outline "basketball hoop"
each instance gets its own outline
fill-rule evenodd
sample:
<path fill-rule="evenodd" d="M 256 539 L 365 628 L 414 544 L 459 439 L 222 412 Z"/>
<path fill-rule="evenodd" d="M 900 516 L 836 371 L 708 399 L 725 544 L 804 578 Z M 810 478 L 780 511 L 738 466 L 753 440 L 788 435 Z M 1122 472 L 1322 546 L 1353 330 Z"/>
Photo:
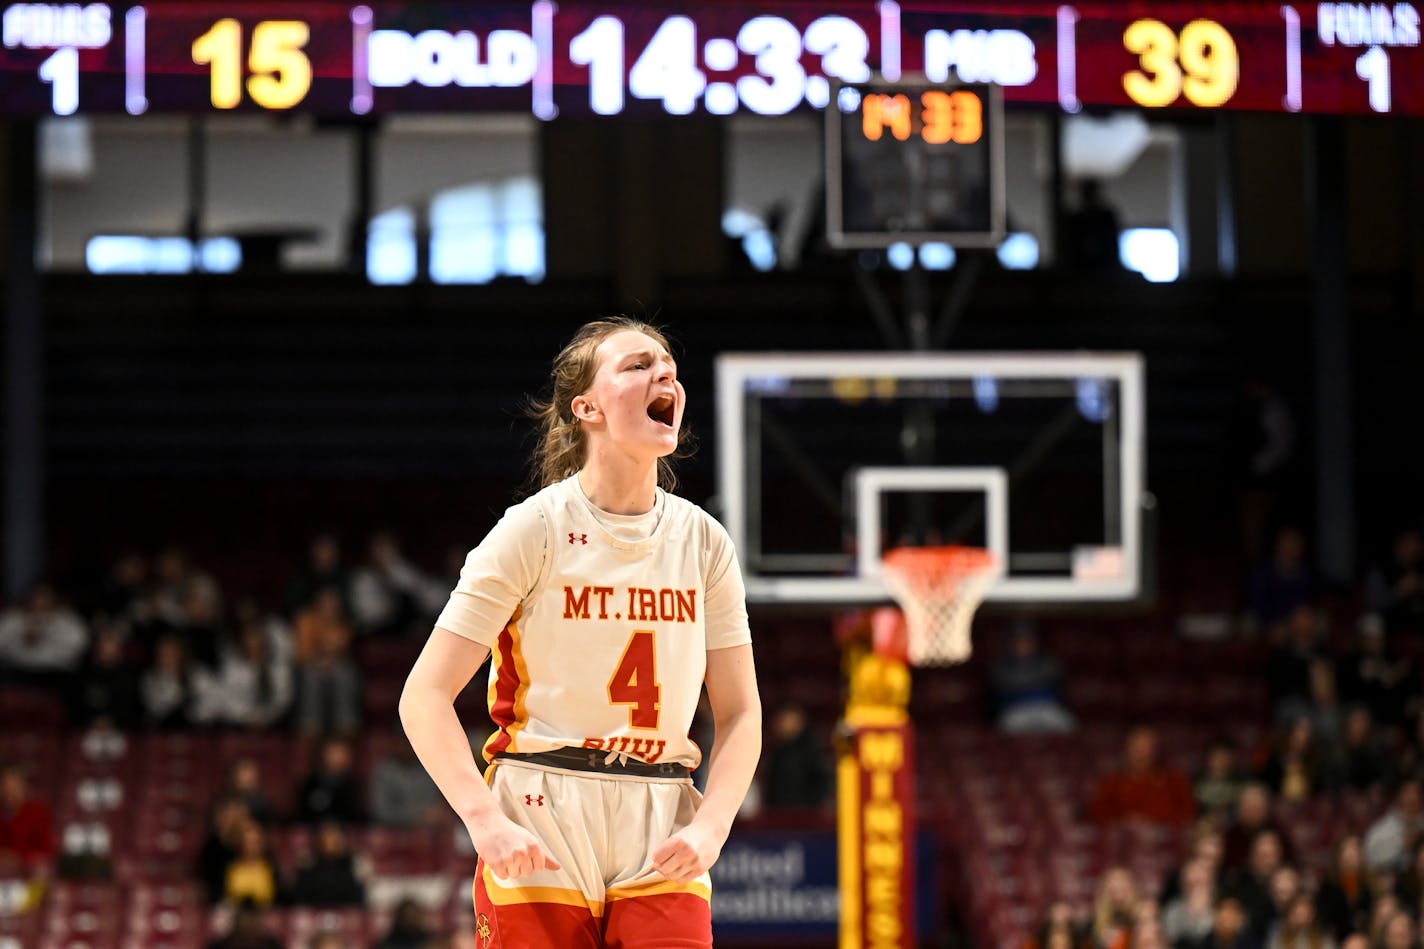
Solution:
<path fill-rule="evenodd" d="M 908 661 L 913 665 L 946 665 L 966 661 L 971 653 L 971 622 L 976 609 L 1002 570 L 992 552 L 982 548 L 962 546 L 939 546 L 935 547 L 901 547 L 886 551 L 882 557 L 883 577 L 904 614 L 908 637 Z"/>

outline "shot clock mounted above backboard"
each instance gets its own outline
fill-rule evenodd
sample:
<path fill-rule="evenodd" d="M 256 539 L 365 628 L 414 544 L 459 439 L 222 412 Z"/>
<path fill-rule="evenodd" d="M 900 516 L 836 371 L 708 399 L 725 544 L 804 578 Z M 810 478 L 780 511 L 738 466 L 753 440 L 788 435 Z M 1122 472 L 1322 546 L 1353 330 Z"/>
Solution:
<path fill-rule="evenodd" d="M 1004 238 L 1005 222 L 1002 90 L 996 86 L 980 84 L 937 84 L 915 79 L 897 82 L 880 81 L 836 86 L 826 114 L 825 130 L 827 241 L 835 248 L 885 247 L 897 242 L 919 243 L 938 241 L 960 246 L 995 246 Z"/>

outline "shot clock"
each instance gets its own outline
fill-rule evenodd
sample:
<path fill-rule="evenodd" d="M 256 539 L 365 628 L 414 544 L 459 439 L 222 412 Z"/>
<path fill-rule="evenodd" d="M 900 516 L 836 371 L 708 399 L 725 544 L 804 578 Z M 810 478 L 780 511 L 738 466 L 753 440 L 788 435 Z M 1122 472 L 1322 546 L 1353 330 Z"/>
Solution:
<path fill-rule="evenodd" d="M 933 82 L 996 83 L 1009 103 L 1035 103 L 1075 112 L 1087 105 L 1189 111 L 1229 110 L 1424 115 L 1424 55 L 1419 2 L 1239 2 L 1172 0 L 1152 3 L 955 0 L 826 0 L 822 2 L 536 0 L 469 3 L 409 0 L 283 2 L 279 0 L 151 0 L 147 2 L 0 2 L 0 115 L 20 117 L 80 113 L 302 111 L 330 118 L 401 112 L 526 111 L 546 121 L 562 115 L 780 114 L 827 107 L 831 86 L 921 74 Z"/>
<path fill-rule="evenodd" d="M 883 81 L 835 86 L 825 122 L 827 241 L 836 248 L 877 248 L 900 242 L 916 244 L 937 240 L 959 246 L 995 246 L 1004 235 L 1003 109 L 1001 87 L 985 84 L 936 84 L 920 78 L 894 83 Z"/>

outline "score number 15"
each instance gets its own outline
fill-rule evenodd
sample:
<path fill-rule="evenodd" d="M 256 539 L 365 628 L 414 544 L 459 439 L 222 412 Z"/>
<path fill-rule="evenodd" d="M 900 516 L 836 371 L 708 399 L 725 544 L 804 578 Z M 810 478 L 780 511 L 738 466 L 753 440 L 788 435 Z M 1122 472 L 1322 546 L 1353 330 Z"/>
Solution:
<path fill-rule="evenodd" d="M 311 62 L 303 50 L 310 37 L 309 24 L 299 20 L 270 20 L 259 22 L 253 30 L 246 64 L 251 74 L 246 79 L 246 90 L 254 103 L 266 109 L 277 110 L 289 109 L 302 101 L 310 90 L 312 79 Z M 210 98 L 214 108 L 229 109 L 237 107 L 242 100 L 242 26 L 236 19 L 226 18 L 218 21 L 192 44 L 192 58 L 195 63 L 210 66 Z"/>

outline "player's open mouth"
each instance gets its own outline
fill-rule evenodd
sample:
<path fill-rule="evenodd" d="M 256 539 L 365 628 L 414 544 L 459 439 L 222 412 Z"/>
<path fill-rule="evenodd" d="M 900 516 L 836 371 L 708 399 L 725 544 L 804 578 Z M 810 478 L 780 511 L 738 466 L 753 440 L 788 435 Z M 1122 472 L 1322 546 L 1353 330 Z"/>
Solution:
<path fill-rule="evenodd" d="M 653 420 L 670 428 L 675 424 L 675 398 L 670 395 L 663 395 L 654 400 L 648 407 L 647 414 Z"/>

